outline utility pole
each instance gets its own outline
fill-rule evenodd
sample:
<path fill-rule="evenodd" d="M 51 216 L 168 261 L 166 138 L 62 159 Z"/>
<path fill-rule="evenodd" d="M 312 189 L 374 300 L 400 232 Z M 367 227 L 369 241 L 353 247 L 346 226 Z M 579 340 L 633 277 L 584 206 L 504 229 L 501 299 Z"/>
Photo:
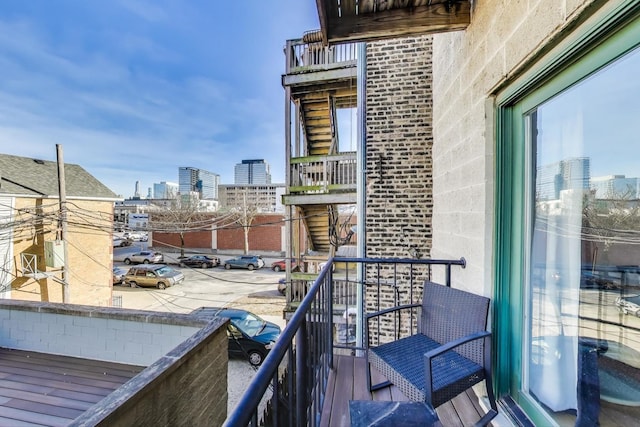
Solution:
<path fill-rule="evenodd" d="M 66 190 L 64 164 L 62 147 L 60 144 L 56 144 L 57 161 L 58 171 L 59 201 L 59 208 L 60 212 L 59 225 L 60 236 L 59 237 L 62 242 L 63 248 L 63 265 L 61 271 L 62 275 L 61 275 L 63 290 L 63 303 L 69 303 L 70 301 L 68 280 L 68 271 L 67 264 L 68 260 L 67 237 L 67 219 L 66 196 Z"/>

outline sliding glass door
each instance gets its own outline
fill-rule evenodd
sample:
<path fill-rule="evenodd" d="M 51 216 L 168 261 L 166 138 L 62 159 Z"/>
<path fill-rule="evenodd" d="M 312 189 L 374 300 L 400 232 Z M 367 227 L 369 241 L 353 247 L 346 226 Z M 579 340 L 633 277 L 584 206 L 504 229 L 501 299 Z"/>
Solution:
<path fill-rule="evenodd" d="M 510 392 L 538 423 L 578 426 L 638 425 L 640 418 L 640 77 L 640 23 L 629 22 L 625 28 L 520 98 L 506 109 L 504 152 L 498 154 L 498 165 L 510 170 L 498 170 L 498 175 L 514 180 L 498 191 L 503 204 L 498 213 L 498 230 L 509 222 L 509 243 L 501 246 L 499 257 L 512 257 L 498 262 L 498 270 L 507 270 L 509 310 L 501 310 L 510 320 L 512 348 L 520 349 L 505 363 L 511 370 Z M 510 331 L 503 325 L 504 337 Z"/>

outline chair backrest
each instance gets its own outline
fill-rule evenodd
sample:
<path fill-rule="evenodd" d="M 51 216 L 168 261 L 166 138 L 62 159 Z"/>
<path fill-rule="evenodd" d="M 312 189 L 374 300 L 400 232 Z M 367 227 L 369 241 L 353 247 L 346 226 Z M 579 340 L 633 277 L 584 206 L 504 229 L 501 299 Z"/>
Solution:
<path fill-rule="evenodd" d="M 486 297 L 427 281 L 424 286 L 421 318 L 419 332 L 442 344 L 473 333 L 486 330 L 490 300 Z M 457 351 L 461 354 L 475 361 L 479 356 L 481 362 L 482 352 L 476 354 L 480 349 L 474 346 L 461 346 Z"/>

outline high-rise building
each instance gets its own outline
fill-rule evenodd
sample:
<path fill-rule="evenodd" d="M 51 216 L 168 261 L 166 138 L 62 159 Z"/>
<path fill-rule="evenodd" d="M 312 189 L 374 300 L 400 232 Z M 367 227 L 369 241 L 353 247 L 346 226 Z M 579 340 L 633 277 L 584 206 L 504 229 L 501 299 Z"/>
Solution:
<path fill-rule="evenodd" d="M 220 176 L 212 172 L 196 168 L 188 167 L 179 167 L 179 180 L 178 189 L 180 194 L 187 194 L 194 191 L 199 193 L 200 199 L 211 200 L 217 200 L 218 196 L 218 188 L 220 181 Z"/>
<path fill-rule="evenodd" d="M 162 181 L 163 182 L 153 184 L 153 199 L 173 199 L 177 197 L 178 191 L 178 187 L 179 187 L 177 183 Z"/>
<path fill-rule="evenodd" d="M 564 190 L 588 190 L 590 181 L 590 159 L 586 157 L 580 157 L 578 158 L 568 158 L 561 161 L 545 165 L 538 167 L 536 176 L 538 193 L 537 196 L 540 200 L 556 200 L 560 198 L 560 192 Z"/>
<path fill-rule="evenodd" d="M 253 160 L 242 160 L 242 163 L 236 164 L 234 172 L 235 172 L 234 183 L 237 185 L 256 185 L 271 184 L 270 165 L 263 160 L 265 159 L 255 159 Z"/>

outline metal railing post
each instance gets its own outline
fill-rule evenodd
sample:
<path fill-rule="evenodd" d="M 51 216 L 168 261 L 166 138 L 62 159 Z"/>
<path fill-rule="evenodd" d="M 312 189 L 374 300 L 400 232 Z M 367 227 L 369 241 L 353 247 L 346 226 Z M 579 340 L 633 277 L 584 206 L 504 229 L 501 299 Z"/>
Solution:
<path fill-rule="evenodd" d="M 306 367 L 307 357 L 307 345 L 308 341 L 307 336 L 307 321 L 306 316 L 301 323 L 296 335 L 296 419 L 297 425 L 306 425 L 307 395 L 307 371 Z"/>
<path fill-rule="evenodd" d="M 333 282 L 333 262 L 330 262 L 326 280 L 327 286 L 327 300 L 328 313 L 326 315 L 328 320 L 326 323 L 328 338 L 329 360 L 329 367 L 333 369 Z"/>

